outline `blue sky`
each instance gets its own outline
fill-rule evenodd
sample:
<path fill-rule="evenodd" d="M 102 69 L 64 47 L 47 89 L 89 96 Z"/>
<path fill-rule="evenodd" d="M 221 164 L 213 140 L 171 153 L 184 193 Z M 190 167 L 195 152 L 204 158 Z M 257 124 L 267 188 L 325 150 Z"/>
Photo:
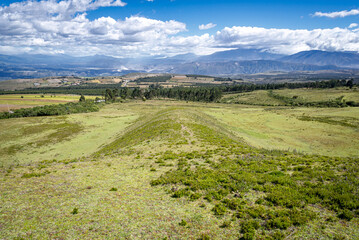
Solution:
<path fill-rule="evenodd" d="M 314 18 L 310 15 L 318 11 L 331 12 L 359 8 L 359 1 L 318 1 L 313 0 L 297 1 L 280 0 L 274 1 L 255 0 L 251 1 L 243 1 L 225 0 L 217 1 L 179 0 L 172 1 L 168 0 L 155 0 L 151 2 L 143 0 L 136 1 L 127 1 L 127 6 L 121 9 L 112 7 L 99 9 L 88 14 L 91 19 L 103 16 L 110 16 L 116 18 L 122 18 L 132 15 L 140 15 L 151 18 L 162 20 L 172 20 L 172 19 L 186 23 L 190 31 L 198 31 L 198 25 L 210 22 L 216 23 L 218 27 L 215 29 L 240 25 L 245 26 L 253 26 L 269 28 L 301 28 L 308 29 L 321 28 L 346 27 L 354 21 L 359 21 L 358 16 L 332 20 L 332 19 Z"/>
<path fill-rule="evenodd" d="M 32 1 L 28 0 L 2 0 L 0 4 L 0 53 L 9 54 L 24 53 L 46 53 L 50 54 L 63 53 L 73 55 L 84 55 L 101 54 L 119 56 L 173 55 L 190 52 L 198 54 L 209 54 L 216 51 L 237 48 L 258 48 L 268 51 L 289 54 L 304 50 L 314 49 L 336 51 L 359 51 L 359 2 L 346 0 L 339 1 L 321 0 L 283 1 L 285 0 L 267 1 L 261 0 L 245 1 L 223 0 L 219 1 L 177 0 L 57 0 Z M 201 31 L 199 25 L 203 25 Z"/>

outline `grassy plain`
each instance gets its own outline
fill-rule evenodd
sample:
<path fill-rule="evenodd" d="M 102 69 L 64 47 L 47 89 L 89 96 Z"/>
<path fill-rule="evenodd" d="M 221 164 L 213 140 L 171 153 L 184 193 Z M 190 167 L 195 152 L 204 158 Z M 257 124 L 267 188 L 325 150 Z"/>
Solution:
<path fill-rule="evenodd" d="M 341 88 L 323 89 L 288 89 L 274 90 L 273 93 L 292 98 L 296 96 L 306 102 L 325 101 L 334 100 L 343 96 L 346 101 L 352 101 L 359 102 L 359 89 L 355 87 L 351 89 L 342 87 Z"/>
<path fill-rule="evenodd" d="M 346 87 L 337 87 L 339 88 L 325 89 L 288 89 L 272 90 L 275 95 L 281 96 L 298 101 L 304 103 L 310 103 L 330 101 L 334 101 L 339 98 L 343 97 L 343 100 L 350 101 L 359 102 L 359 89 L 356 87 L 350 89 Z M 224 96 L 221 102 L 226 103 L 232 103 L 253 105 L 272 106 L 283 106 L 288 104 L 285 101 L 272 97 L 268 94 L 270 90 L 260 90 L 256 91 L 243 93 L 230 94 L 224 95 Z"/>
<path fill-rule="evenodd" d="M 355 214 L 357 185 L 351 189 L 343 188 L 341 192 L 351 199 L 354 205 L 340 205 L 323 193 L 327 186 L 346 186 L 347 181 L 357 181 L 356 164 L 358 160 L 358 112 L 356 108 L 319 109 L 303 108 L 296 109 L 285 107 L 279 108 L 220 104 L 190 103 L 175 101 L 133 101 L 125 103 L 106 105 L 100 112 L 54 117 L 44 117 L 0 120 L 1 129 L 0 136 L 1 155 L 0 182 L 0 239 L 233 239 L 254 237 L 260 239 L 359 239 L 359 223 L 357 215 L 349 220 L 342 218 L 341 211 L 344 206 Z M 305 199 L 306 193 L 297 191 L 300 186 L 316 186 L 324 198 Z M 269 151 L 264 149 L 285 149 L 342 157 L 336 158 L 279 151 Z M 277 199 L 277 191 L 290 199 L 304 199 L 291 208 L 286 201 Z M 262 209 L 261 217 L 253 217 L 251 212 Z M 239 199 L 235 209 L 229 202 Z M 302 116 L 310 116 L 311 120 L 301 120 Z M 329 204 L 338 205 L 338 209 L 331 208 Z M 234 190 L 228 190 L 228 182 Z"/>
<path fill-rule="evenodd" d="M 59 104 L 71 102 L 77 102 L 80 96 L 78 95 L 49 94 L 9 94 L 7 95 L 0 95 L 0 111 L 8 111 L 8 109 L 15 109 L 27 107 L 42 106 L 44 105 Z M 85 96 L 86 99 L 95 99 L 97 96 Z"/>
<path fill-rule="evenodd" d="M 359 108 L 327 108 L 321 109 L 313 108 L 265 107 L 258 107 L 238 105 L 231 105 L 219 108 L 203 108 L 204 112 L 216 118 L 233 131 L 238 136 L 242 138 L 251 145 L 258 148 L 287 150 L 313 154 L 320 154 L 330 156 L 359 156 Z"/>

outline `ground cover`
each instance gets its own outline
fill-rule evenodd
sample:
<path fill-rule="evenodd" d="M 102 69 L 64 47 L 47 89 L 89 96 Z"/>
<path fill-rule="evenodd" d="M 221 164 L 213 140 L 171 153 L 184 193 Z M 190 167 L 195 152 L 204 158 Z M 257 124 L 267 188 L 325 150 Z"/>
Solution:
<path fill-rule="evenodd" d="M 317 154 L 303 154 L 298 151 L 272 150 L 266 145 L 254 147 L 239 128 L 249 128 L 255 141 L 258 134 L 267 131 L 263 126 L 271 119 L 277 117 L 281 123 L 272 128 L 266 136 L 273 139 L 275 133 L 287 138 L 297 130 L 286 131 L 286 126 L 278 127 L 288 119 L 317 129 L 310 141 L 315 141 L 320 132 L 328 128 L 334 129 L 345 138 L 357 136 L 357 117 L 349 110 L 354 108 L 312 109 L 270 108 L 222 104 L 190 103 L 178 101 L 129 101 L 131 102 L 107 105 L 98 112 L 55 117 L 44 117 L 0 120 L 3 129 L 1 133 L 1 147 L 14 145 L 26 146 L 1 156 L 0 181 L 1 202 L 0 238 L 9 239 L 104 239 L 319 239 L 359 239 L 358 208 L 358 153 L 353 150 L 352 157 L 344 157 L 340 150 L 329 156 Z M 347 141 L 350 150 L 358 147 L 357 142 Z M 257 115 L 258 130 L 249 120 Z M 299 119 L 306 115 L 312 119 Z M 292 142 L 298 142 L 297 135 Z"/>

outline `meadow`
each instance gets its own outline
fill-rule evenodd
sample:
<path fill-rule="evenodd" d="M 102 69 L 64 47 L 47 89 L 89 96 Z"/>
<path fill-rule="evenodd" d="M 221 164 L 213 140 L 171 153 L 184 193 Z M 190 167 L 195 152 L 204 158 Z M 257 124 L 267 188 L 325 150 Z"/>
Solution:
<path fill-rule="evenodd" d="M 305 106 L 328 107 L 340 107 L 348 105 L 358 105 L 359 101 L 359 89 L 356 87 L 352 88 L 344 87 L 338 87 L 334 88 L 303 88 L 291 89 L 267 90 L 230 94 L 225 95 L 220 101 L 224 103 L 230 103 L 265 106 Z"/>
<path fill-rule="evenodd" d="M 57 104 L 61 104 L 71 102 L 76 102 L 80 99 L 78 95 L 55 94 L 9 94 L 7 95 L 0 95 L 0 112 L 7 111 L 10 109 L 14 109 L 27 108 L 31 107 L 48 105 Z M 97 96 L 84 96 L 88 99 L 95 99 Z"/>
<path fill-rule="evenodd" d="M 0 239 L 241 239 L 359 239 L 359 171 L 358 164 L 359 150 L 359 108 L 311 108 L 280 106 L 264 106 L 218 103 L 198 103 L 170 100 L 155 100 L 147 101 L 131 100 L 121 103 L 107 104 L 97 112 L 56 116 L 1 119 L 0 146 L 0 193 Z"/>

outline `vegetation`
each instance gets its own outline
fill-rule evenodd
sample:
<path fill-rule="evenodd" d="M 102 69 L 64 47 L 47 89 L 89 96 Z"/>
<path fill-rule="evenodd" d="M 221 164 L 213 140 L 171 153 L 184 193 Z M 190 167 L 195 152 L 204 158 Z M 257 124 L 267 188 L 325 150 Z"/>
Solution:
<path fill-rule="evenodd" d="M 114 104 L 105 104 L 99 111 L 72 115 L 50 116 L 33 118 L 1 119 L 0 148 L 0 184 L 1 199 L 0 238 L 9 239 L 64 239 L 68 238 L 91 239 L 266 239 L 359 239 L 359 202 L 358 131 L 359 121 L 358 108 L 307 108 L 251 106 L 225 104 L 208 102 L 219 101 L 222 92 L 215 88 L 181 88 L 165 89 L 153 84 L 148 90 L 122 88 L 105 90 L 105 100 Z M 115 102 L 131 98 L 138 99 L 154 99 L 159 98 L 182 99 L 187 101 L 164 100 Z M 261 90 L 265 97 L 274 101 L 284 102 L 268 95 L 266 90 Z M 75 109 L 82 104 L 91 104 L 87 101 L 75 103 Z"/>
<path fill-rule="evenodd" d="M 77 103 L 69 103 L 56 105 L 52 105 L 40 106 L 32 108 L 24 108 L 15 110 L 12 112 L 4 112 L 0 113 L 0 119 L 13 118 L 25 117 L 44 116 L 63 115 L 75 113 L 92 112 L 99 111 L 101 105 L 96 104 L 91 100 L 86 101 L 81 101 Z"/>

